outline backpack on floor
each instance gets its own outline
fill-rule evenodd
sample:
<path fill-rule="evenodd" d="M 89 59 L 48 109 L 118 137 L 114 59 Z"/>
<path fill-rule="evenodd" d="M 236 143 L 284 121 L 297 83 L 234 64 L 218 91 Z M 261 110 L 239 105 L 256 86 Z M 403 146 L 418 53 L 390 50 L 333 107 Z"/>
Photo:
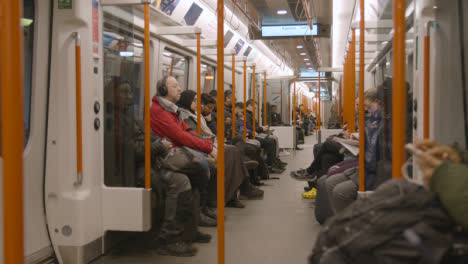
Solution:
<path fill-rule="evenodd" d="M 421 250 L 409 242 L 403 234 L 406 230 L 410 229 L 421 238 L 421 244 L 430 255 L 436 263 L 440 263 L 443 256 L 447 253 L 453 242 L 453 229 L 455 225 L 441 205 L 435 194 L 426 190 L 421 186 L 402 180 L 393 180 L 383 184 L 372 194 L 367 198 L 358 200 L 344 210 L 327 221 L 319 234 L 309 260 L 310 264 L 321 263 L 339 264 L 347 263 L 426 263 Z"/>

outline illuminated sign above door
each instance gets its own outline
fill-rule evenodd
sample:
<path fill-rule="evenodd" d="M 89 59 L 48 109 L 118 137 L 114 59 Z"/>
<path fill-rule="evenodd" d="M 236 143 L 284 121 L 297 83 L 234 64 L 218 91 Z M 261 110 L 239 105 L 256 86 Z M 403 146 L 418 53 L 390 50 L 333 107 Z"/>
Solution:
<path fill-rule="evenodd" d="M 308 24 L 298 24 L 296 25 L 268 25 L 262 26 L 262 37 L 296 37 L 313 36 L 317 36 L 318 32 L 317 24 L 314 24 L 312 30 Z"/>

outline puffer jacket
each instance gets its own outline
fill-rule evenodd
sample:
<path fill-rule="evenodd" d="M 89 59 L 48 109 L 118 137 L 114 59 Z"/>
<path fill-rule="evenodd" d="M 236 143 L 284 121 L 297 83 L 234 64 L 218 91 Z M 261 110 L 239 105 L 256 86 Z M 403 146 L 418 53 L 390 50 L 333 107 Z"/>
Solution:
<path fill-rule="evenodd" d="M 151 114 L 151 128 L 155 135 L 161 137 L 169 138 L 174 145 L 174 147 L 186 146 L 209 154 L 213 149 L 213 145 L 211 141 L 198 138 L 195 134 L 195 131 L 191 129 L 183 120 L 179 120 L 177 113 L 170 112 L 164 109 L 156 96 L 152 100 L 152 105 L 150 110 Z"/>

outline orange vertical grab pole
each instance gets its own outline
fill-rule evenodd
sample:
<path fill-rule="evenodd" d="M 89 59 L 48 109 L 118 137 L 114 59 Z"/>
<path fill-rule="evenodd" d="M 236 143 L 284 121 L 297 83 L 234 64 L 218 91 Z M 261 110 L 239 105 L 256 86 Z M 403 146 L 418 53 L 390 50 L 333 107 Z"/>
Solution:
<path fill-rule="evenodd" d="M 264 118 L 263 123 L 265 127 L 267 124 L 267 115 L 266 98 L 267 95 L 266 90 L 267 87 L 265 86 L 267 85 L 266 80 L 266 70 L 264 73 L 264 84 L 263 88 L 264 92 L 263 97 L 264 107 L 263 105 L 264 111 Z"/>
<path fill-rule="evenodd" d="M 200 136 L 201 134 L 201 33 L 197 33 L 197 84 L 197 132 Z"/>
<path fill-rule="evenodd" d="M 360 29 L 359 52 L 360 55 L 359 60 L 359 122 L 359 177 L 359 191 L 363 192 L 365 189 L 365 159 L 364 161 L 365 153 L 365 144 L 364 113 L 364 56 L 365 52 L 364 47 L 365 22 L 364 11 L 364 0 L 360 0 Z"/>
<path fill-rule="evenodd" d="M 225 166 L 224 147 L 224 122 L 218 122 L 217 125 L 218 150 L 217 169 L 217 194 L 218 216 L 217 220 L 218 250 L 218 264 L 225 264 L 225 240 L 224 217 L 225 195 L 225 188 L 224 177 L 225 171 L 224 164 Z M 217 9 L 217 69 L 218 67 L 217 76 L 217 120 L 224 120 L 224 43 L 224 0 L 218 0 Z"/>
<path fill-rule="evenodd" d="M 232 57 L 232 104 L 231 102 L 232 110 L 231 120 L 232 124 L 232 138 L 236 137 L 235 136 L 235 119 L 236 121 L 235 112 L 236 93 L 235 80 L 235 54 L 233 54 Z"/>
<path fill-rule="evenodd" d="M 149 104 L 150 96 L 150 77 L 149 42 L 150 37 L 149 34 L 150 27 L 149 26 L 149 4 L 145 4 L 145 31 L 144 48 L 145 70 L 145 105 L 145 189 L 151 189 L 151 176 L 150 172 L 151 168 L 151 161 L 150 144 L 151 146 L 150 137 L 150 108 Z"/>
<path fill-rule="evenodd" d="M 295 128 L 296 125 L 296 79 L 294 79 L 294 85 L 293 102 L 293 122 Z"/>
<path fill-rule="evenodd" d="M 427 23 L 427 33 L 424 39 L 424 112 L 424 118 L 423 135 L 424 139 L 429 139 L 430 111 L 429 107 L 430 99 L 430 31 L 430 27 L 433 22 L 431 21 Z"/>
<path fill-rule="evenodd" d="M 255 107 L 256 105 L 256 93 L 255 76 L 255 66 L 253 66 L 253 83 L 252 87 L 253 91 L 253 109 L 252 113 L 253 117 L 253 127 L 252 131 L 253 135 L 253 139 L 257 138 L 256 137 L 256 133 L 255 128 L 256 130 L 256 123 L 255 125 L 256 119 Z"/>
<path fill-rule="evenodd" d="M 244 103 L 243 108 L 244 114 L 244 118 L 243 122 L 244 122 L 243 136 L 243 140 L 246 141 L 246 135 L 247 131 L 246 122 L 246 114 L 247 116 L 246 110 L 246 106 L 247 86 L 247 62 L 248 61 L 244 60 L 244 91 L 243 95 Z"/>
<path fill-rule="evenodd" d="M 23 115 L 23 74 L 22 32 L 20 24 L 20 20 L 22 16 L 22 9 L 23 1 L 1 0 L 1 6 L 0 23 L 1 29 L 0 36 L 1 40 L 0 51 L 1 64 L 0 67 L 0 86 L 3 88 L 0 90 L 1 106 L 1 150 L 3 161 L 3 247 L 3 263 L 23 263 L 24 259 L 23 194 L 23 156 L 24 138 Z"/>
<path fill-rule="evenodd" d="M 405 18 L 406 0 L 394 0 L 394 25 L 395 31 L 393 43 L 393 47 L 394 51 L 393 55 L 394 63 L 393 96 L 393 105 L 398 107 L 393 107 L 392 112 L 393 122 L 392 133 L 393 137 L 392 154 L 392 178 L 401 178 L 401 174 L 400 169 L 404 163 L 405 157 L 405 149 L 404 151 L 406 125 L 405 118 L 406 95 L 405 82 L 405 45 L 406 23 Z"/>

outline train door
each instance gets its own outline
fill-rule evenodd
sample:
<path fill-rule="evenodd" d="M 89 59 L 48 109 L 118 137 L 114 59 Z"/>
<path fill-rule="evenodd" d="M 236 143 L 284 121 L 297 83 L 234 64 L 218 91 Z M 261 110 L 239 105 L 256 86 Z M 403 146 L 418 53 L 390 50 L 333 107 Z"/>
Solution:
<path fill-rule="evenodd" d="M 23 33 L 24 85 L 23 89 L 24 101 L 24 150 L 23 154 L 24 178 L 24 245 L 25 263 L 44 263 L 53 258 L 53 252 L 48 234 L 44 206 L 44 172 L 47 108 L 49 56 L 50 42 L 49 43 L 51 17 L 50 6 L 52 1 L 46 1 L 32 0 L 23 0 L 23 15 L 21 22 Z M 2 251 L 4 245 L 0 245 Z M 4 263 L 2 257 L 0 263 Z M 7 241 L 0 241 L 7 244 Z"/>

